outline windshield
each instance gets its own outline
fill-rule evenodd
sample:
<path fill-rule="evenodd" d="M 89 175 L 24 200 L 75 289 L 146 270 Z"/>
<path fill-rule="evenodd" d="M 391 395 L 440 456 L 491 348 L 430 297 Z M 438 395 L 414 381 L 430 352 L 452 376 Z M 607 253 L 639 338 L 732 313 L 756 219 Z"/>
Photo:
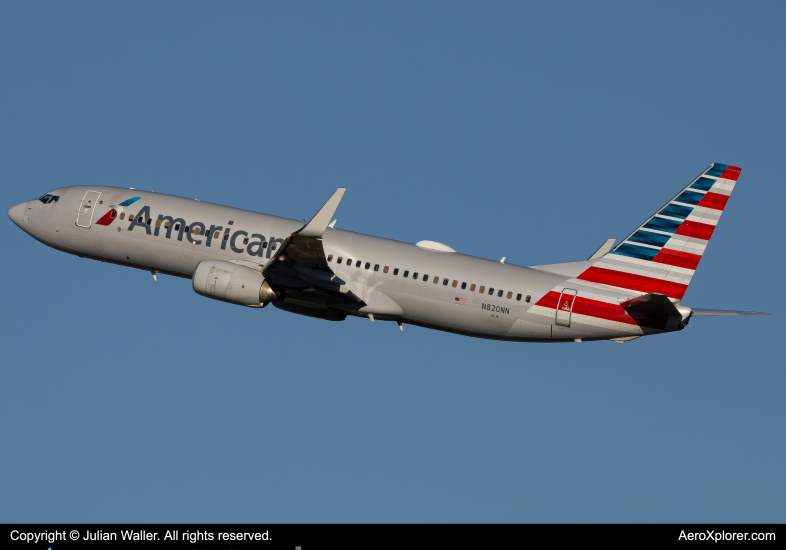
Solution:
<path fill-rule="evenodd" d="M 46 194 L 42 196 L 37 200 L 39 200 L 45 204 L 51 203 L 55 203 L 59 200 L 59 196 L 57 196 L 50 194 Z"/>

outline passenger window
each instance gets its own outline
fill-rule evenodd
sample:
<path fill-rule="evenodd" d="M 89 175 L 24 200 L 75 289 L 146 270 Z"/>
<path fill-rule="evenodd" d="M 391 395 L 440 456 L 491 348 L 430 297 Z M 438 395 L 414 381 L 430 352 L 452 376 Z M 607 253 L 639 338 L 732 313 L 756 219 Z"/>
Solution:
<path fill-rule="evenodd" d="M 383 269 L 383 273 L 387 274 L 389 270 L 389 267 L 387 266 L 386 265 Z"/>
<path fill-rule="evenodd" d="M 114 209 L 109 216 L 113 219 L 117 217 L 117 213 Z"/>
<path fill-rule="evenodd" d="M 485 290 L 485 286 L 481 286 L 479 289 L 479 293 L 483 294 Z"/>
<path fill-rule="evenodd" d="M 247 236 L 243 241 L 243 245 L 247 245 L 249 241 L 249 239 Z M 198 232 L 199 228 L 197 228 L 195 232 L 198 236 Z"/>
<path fill-rule="evenodd" d="M 443 286 L 447 286 L 449 282 L 449 280 L 448 279 L 444 279 L 443 282 Z"/>
<path fill-rule="evenodd" d="M 516 297 L 516 299 L 517 301 L 521 301 L 522 295 L 521 293 L 518 293 Z"/>
<path fill-rule="evenodd" d="M 180 224 L 178 223 L 179 224 L 175 224 L 174 230 L 177 231 L 179 231 L 180 227 Z"/>
<path fill-rule="evenodd" d="M 214 239 L 219 239 L 220 235 L 220 231 L 216 231 L 213 236 Z M 264 249 L 267 245 L 267 243 L 263 243 L 262 249 L 263 247 Z M 167 226 L 168 228 L 168 225 Z"/>
<path fill-rule="evenodd" d="M 371 265 L 370 262 L 366 262 L 365 265 L 365 269 L 367 270 L 369 269 Z"/>
<path fill-rule="evenodd" d="M 509 299 L 513 298 L 512 297 L 512 293 L 513 294 L 510 290 L 507 294 L 506 298 Z"/>
<path fill-rule="evenodd" d="M 145 221 L 144 220 L 143 216 L 138 216 L 137 221 L 137 223 L 141 224 Z"/>
<path fill-rule="evenodd" d="M 489 288 L 489 292 L 488 293 L 489 295 L 493 295 L 494 293 L 494 288 Z"/>
<path fill-rule="evenodd" d="M 499 296 L 497 297 L 502 297 L 504 292 L 503 290 L 499 290 L 497 295 Z"/>
<path fill-rule="evenodd" d="M 125 213 L 121 213 L 119 217 L 120 217 L 121 220 L 124 220 L 125 218 Z"/>
<path fill-rule="evenodd" d="M 223 239 L 224 241 L 228 241 L 229 239 L 229 233 L 225 233 Z M 177 230 L 179 224 L 174 228 Z"/>
<path fill-rule="evenodd" d="M 342 257 L 338 257 L 337 260 L 337 264 L 341 264 L 342 262 Z"/>
<path fill-rule="evenodd" d="M 379 266 L 380 268 L 379 264 L 375 264 L 374 269 L 375 273 L 377 271 L 379 271 Z"/>
<path fill-rule="evenodd" d="M 185 226 L 185 229 L 184 229 L 186 233 L 189 233 L 190 232 L 190 228 L 189 226 Z"/>
<path fill-rule="evenodd" d="M 461 289 L 464 290 L 466 289 L 467 285 L 467 283 L 466 282 L 462 282 L 461 285 Z"/>
<path fill-rule="evenodd" d="M 156 219 L 155 227 L 160 227 L 161 225 L 161 221 L 159 218 L 157 221 Z"/>
<path fill-rule="evenodd" d="M 403 277 L 406 278 L 408 277 L 409 273 L 408 269 L 407 271 L 406 269 L 403 274 Z"/>
<path fill-rule="evenodd" d="M 452 287 L 455 288 L 457 287 L 458 281 L 456 280 L 454 280 L 452 284 Z"/>
<path fill-rule="evenodd" d="M 170 222 L 168 221 L 166 222 L 165 222 L 164 226 L 165 228 L 169 228 L 170 226 Z M 123 215 L 121 213 L 121 219 Z"/>
<path fill-rule="evenodd" d="M 476 285 L 474 284 L 473 283 L 470 287 L 470 291 L 473 292 L 475 291 Z"/>
<path fill-rule="evenodd" d="M 277 243 L 276 245 L 275 243 L 271 245 L 271 250 L 276 250 L 277 248 Z"/>
<path fill-rule="evenodd" d="M 439 280 L 439 277 L 436 277 L 435 275 L 434 280 L 434 284 L 438 284 Z"/>
<path fill-rule="evenodd" d="M 266 241 L 262 243 L 262 249 L 266 249 L 268 245 L 268 242 Z M 218 236 L 218 232 L 216 232 L 216 239 Z"/>
<path fill-rule="evenodd" d="M 528 304 L 531 300 L 531 296 L 529 295 L 527 295 L 525 300 Z"/>
<path fill-rule="evenodd" d="M 333 256 L 332 254 L 328 256 L 327 260 L 328 262 L 332 262 Z"/>
<path fill-rule="evenodd" d="M 426 282 L 427 282 L 429 277 L 426 273 L 423 277 L 423 281 Z"/>
<path fill-rule="evenodd" d="M 361 263 L 363 263 L 359 260 L 357 260 L 355 266 L 356 268 L 360 268 L 361 267 Z"/>
<path fill-rule="evenodd" d="M 393 272 L 393 276 L 398 275 L 399 271 L 398 267 L 397 269 L 396 267 Z"/>
<path fill-rule="evenodd" d="M 350 258 L 348 258 L 346 262 L 346 265 L 349 267 L 353 266 L 352 265 L 352 259 Z"/>
<path fill-rule="evenodd" d="M 146 225 L 150 226 L 152 222 L 152 219 L 150 218 L 149 217 L 146 221 Z"/>
<path fill-rule="evenodd" d="M 418 272 L 414 272 L 413 275 L 413 280 L 417 280 L 418 276 Z"/>
<path fill-rule="evenodd" d="M 194 229 L 194 233 L 195 235 L 199 235 L 201 231 L 200 227 L 195 227 Z M 243 244 L 247 244 L 247 241 L 246 243 Z M 247 238 L 246 241 L 248 240 Z"/>

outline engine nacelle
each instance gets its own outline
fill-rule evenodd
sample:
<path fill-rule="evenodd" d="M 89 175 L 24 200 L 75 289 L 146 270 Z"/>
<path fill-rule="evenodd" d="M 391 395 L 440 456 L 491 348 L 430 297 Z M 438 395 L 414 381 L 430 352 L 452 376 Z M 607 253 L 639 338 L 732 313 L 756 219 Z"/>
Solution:
<path fill-rule="evenodd" d="M 197 266 L 192 276 L 193 288 L 197 294 L 210 298 L 231 303 L 253 307 L 265 307 L 268 303 L 279 300 L 278 294 L 268 284 L 261 272 L 230 262 L 219 260 L 203 260 Z"/>

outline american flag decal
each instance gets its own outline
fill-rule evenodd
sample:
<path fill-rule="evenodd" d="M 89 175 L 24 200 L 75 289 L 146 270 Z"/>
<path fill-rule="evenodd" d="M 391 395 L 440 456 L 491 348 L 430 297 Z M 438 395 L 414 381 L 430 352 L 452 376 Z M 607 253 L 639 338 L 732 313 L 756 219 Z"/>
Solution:
<path fill-rule="evenodd" d="M 456 297 L 454 303 L 457 305 L 465 306 L 466 304 L 466 299 L 462 298 Z"/>

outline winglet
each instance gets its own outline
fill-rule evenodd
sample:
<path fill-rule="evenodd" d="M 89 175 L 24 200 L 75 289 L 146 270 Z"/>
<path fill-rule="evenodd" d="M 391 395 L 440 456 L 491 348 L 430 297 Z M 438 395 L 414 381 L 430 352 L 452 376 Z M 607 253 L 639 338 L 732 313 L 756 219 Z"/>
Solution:
<path fill-rule="evenodd" d="M 346 189 L 340 187 L 326 202 L 314 216 L 299 230 L 294 234 L 307 238 L 321 238 L 338 206 L 341 199 Z"/>
<path fill-rule="evenodd" d="M 608 239 L 588 260 L 594 260 L 599 258 L 603 256 L 609 252 L 612 248 L 616 240 L 617 239 Z"/>

